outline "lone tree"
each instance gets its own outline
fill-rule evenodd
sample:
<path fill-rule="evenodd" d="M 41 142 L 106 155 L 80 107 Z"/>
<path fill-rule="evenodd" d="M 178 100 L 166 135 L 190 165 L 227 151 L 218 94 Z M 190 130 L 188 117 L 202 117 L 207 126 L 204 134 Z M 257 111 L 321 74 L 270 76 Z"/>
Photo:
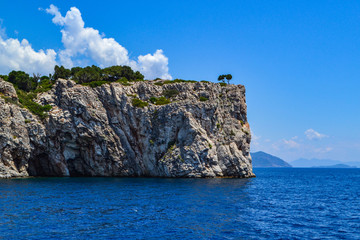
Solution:
<path fill-rule="evenodd" d="M 230 74 L 227 74 L 223 75 L 219 75 L 218 80 L 219 81 L 223 83 L 225 83 L 225 79 L 226 79 L 228 84 L 230 84 L 230 80 L 232 79 L 232 75 Z"/>
<path fill-rule="evenodd" d="M 220 82 L 225 83 L 225 79 L 224 81 L 225 78 L 225 75 L 219 75 L 218 80 Z"/>
<path fill-rule="evenodd" d="M 229 85 L 230 83 L 231 78 L 232 80 L 232 75 L 231 74 L 227 74 L 225 77 L 228 83 Z"/>

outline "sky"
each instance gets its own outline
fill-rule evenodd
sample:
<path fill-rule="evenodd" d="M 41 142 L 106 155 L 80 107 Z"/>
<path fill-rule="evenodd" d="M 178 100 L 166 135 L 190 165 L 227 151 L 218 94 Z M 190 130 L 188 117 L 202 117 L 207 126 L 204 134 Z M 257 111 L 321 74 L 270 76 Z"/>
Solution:
<path fill-rule="evenodd" d="M 360 162 L 360 1 L 280 1 L 239 0 L 207 1 L 188 0 L 178 1 L 85 1 L 81 0 L 53 1 L 42 0 L 34 1 L 2 1 L 0 9 L 0 74 L 8 74 L 12 69 L 47 74 L 51 72 L 55 63 L 69 67 L 95 64 L 102 67 L 124 64 L 142 72 L 148 79 L 161 78 L 217 81 L 218 75 L 231 73 L 233 77 L 232 83 L 245 85 L 248 110 L 248 118 L 252 131 L 251 152 L 264 151 L 289 161 L 301 158 L 318 158 Z"/>

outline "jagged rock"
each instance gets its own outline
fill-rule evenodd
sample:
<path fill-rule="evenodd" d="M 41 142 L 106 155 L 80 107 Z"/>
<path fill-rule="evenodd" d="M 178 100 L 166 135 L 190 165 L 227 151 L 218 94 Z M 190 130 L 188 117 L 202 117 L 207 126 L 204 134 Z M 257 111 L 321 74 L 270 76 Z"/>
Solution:
<path fill-rule="evenodd" d="M 50 104 L 52 108 L 47 119 L 42 122 L 28 111 L 12 103 L 7 103 L 0 98 L 0 177 L 37 176 L 142 176 L 165 177 L 253 177 L 250 153 L 250 130 L 246 115 L 245 88 L 241 85 L 230 85 L 225 87 L 212 83 L 179 83 L 155 85 L 153 81 L 136 82 L 129 86 L 124 86 L 119 83 L 105 84 L 96 88 L 79 85 L 72 81 L 59 79 L 51 91 L 38 95 L 37 101 L 42 104 Z M 172 98 L 170 104 L 160 106 L 149 103 L 151 97 L 161 97 L 166 90 L 178 90 L 177 95 Z M 0 94 L 17 95 L 12 86 L 0 79 Z M 150 104 L 142 108 L 133 106 L 132 101 L 135 97 Z M 199 101 L 200 96 L 207 97 L 208 101 Z"/>

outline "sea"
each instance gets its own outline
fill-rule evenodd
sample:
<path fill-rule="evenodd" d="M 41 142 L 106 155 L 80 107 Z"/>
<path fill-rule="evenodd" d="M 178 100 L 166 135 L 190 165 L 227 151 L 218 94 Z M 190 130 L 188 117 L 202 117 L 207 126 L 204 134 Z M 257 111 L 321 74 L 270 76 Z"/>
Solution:
<path fill-rule="evenodd" d="M 283 168 L 263 169 L 253 169 L 257 177 L 248 179 L 177 179 L 155 178 L 40 178 L 6 179 L 0 180 L 0 239 L 175 239 L 347 239 L 360 239 L 360 169 L 319 169 Z"/>

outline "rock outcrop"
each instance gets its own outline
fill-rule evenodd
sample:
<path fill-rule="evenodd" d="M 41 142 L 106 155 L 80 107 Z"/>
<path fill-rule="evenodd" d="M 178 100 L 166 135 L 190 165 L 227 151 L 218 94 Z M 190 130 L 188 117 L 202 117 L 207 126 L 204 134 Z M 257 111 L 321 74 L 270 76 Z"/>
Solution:
<path fill-rule="evenodd" d="M 72 81 L 59 79 L 50 91 L 38 95 L 37 100 L 40 104 L 50 104 L 52 108 L 47 119 L 41 120 L 18 103 L 16 92 L 10 83 L 0 80 L 0 153 L 0 177 L 47 176 L 129 176 L 174 177 L 253 177 L 250 153 L 250 131 L 246 113 L 245 88 L 241 85 L 229 85 L 222 88 L 219 84 L 202 82 L 190 83 L 155 84 L 155 81 L 136 82 L 129 86 L 124 86 L 119 83 L 105 84 L 96 88 L 79 85 Z M 151 103 L 150 98 L 163 96 L 165 90 L 176 90 L 170 104 L 158 106 Z M 133 107 L 134 98 L 150 103 L 143 107 Z"/>

